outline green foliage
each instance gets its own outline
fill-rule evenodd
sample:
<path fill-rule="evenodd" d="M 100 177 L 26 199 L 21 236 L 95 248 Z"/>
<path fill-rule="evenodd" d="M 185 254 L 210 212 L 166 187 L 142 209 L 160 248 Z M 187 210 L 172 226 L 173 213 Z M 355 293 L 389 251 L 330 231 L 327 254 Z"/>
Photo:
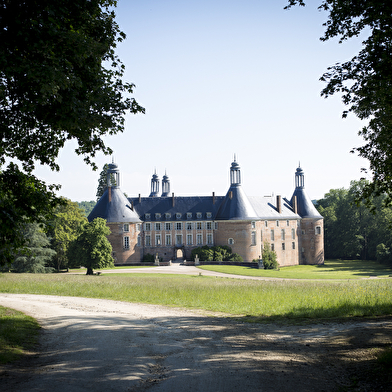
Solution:
<path fill-rule="evenodd" d="M 38 334 L 40 327 L 37 321 L 31 317 L 13 309 L 5 308 L 0 305 L 0 364 L 4 364 L 18 359 L 38 342 Z"/>
<path fill-rule="evenodd" d="M 97 218 L 82 227 L 80 233 L 76 239 L 70 243 L 67 254 L 70 266 L 83 266 L 87 268 L 87 275 L 93 275 L 93 269 L 100 269 L 114 266 L 114 261 L 112 257 L 112 248 L 107 238 L 110 233 L 110 229 L 106 225 L 106 221 L 101 218 Z"/>
<path fill-rule="evenodd" d="M 380 243 L 382 244 L 377 245 L 376 250 L 376 258 L 378 262 L 382 263 L 391 262 L 392 260 L 392 256 L 390 248 L 385 245 L 386 244 Z"/>
<path fill-rule="evenodd" d="M 191 255 L 191 260 L 195 260 L 196 255 L 198 255 L 200 261 L 223 261 L 242 262 L 243 260 L 241 256 L 235 253 L 232 253 L 232 249 L 227 246 L 216 246 L 210 247 L 206 245 L 201 247 L 198 247 L 192 250 Z"/>
<path fill-rule="evenodd" d="M 103 168 L 100 174 L 100 176 L 98 182 L 98 186 L 96 194 L 97 201 L 97 203 L 104 193 L 107 187 L 107 178 L 108 164 L 104 164 Z M 111 184 L 116 185 L 117 185 L 113 174 L 110 175 L 110 180 Z"/>
<path fill-rule="evenodd" d="M 17 254 L 14 261 L 11 266 L 11 271 L 22 273 L 41 273 L 52 272 L 52 268 L 47 267 L 48 262 L 57 254 L 54 250 L 49 248 L 50 242 L 46 235 L 38 223 L 28 223 L 21 231 L 27 242 L 27 246 L 22 253 Z"/>
<path fill-rule="evenodd" d="M 96 205 L 96 201 L 84 201 L 80 202 L 77 202 L 80 209 L 81 209 L 84 211 L 84 215 L 87 219 L 88 216 L 91 212 L 95 206 Z"/>
<path fill-rule="evenodd" d="M 78 204 L 67 199 L 63 199 L 61 204 L 55 210 L 53 219 L 48 222 L 48 230 L 51 240 L 52 248 L 56 251 L 56 255 L 53 259 L 52 266 L 58 270 L 58 271 L 63 268 L 68 268 L 68 263 L 67 252 L 70 243 L 76 239 L 82 226 L 88 221 L 79 207 Z"/>
<path fill-rule="evenodd" d="M 324 35 L 320 40 L 325 41 L 337 37 L 341 43 L 351 38 L 355 38 L 362 34 L 367 38 L 362 38 L 362 49 L 350 60 L 344 63 L 338 63 L 328 68 L 327 72 L 322 76 L 321 80 L 326 82 L 326 86 L 322 91 L 322 96 L 327 97 L 336 94 L 341 94 L 343 103 L 349 107 L 343 114 L 345 118 L 350 112 L 355 114 L 360 120 L 366 120 L 366 125 L 359 132 L 367 144 L 352 150 L 369 161 L 373 181 L 366 184 L 357 195 L 357 200 L 370 200 L 372 195 L 387 195 L 384 201 L 387 205 L 392 203 L 392 103 L 392 71 L 392 3 L 388 0 L 367 1 L 347 0 L 349 1 L 321 0 L 319 9 L 329 12 Z M 288 8 L 296 4 L 305 5 L 303 0 L 289 0 Z"/>
<path fill-rule="evenodd" d="M 146 262 L 154 262 L 155 258 L 153 257 L 155 256 L 149 253 L 148 253 L 143 256 L 143 260 L 141 261 Z"/>
<path fill-rule="evenodd" d="M 271 250 L 270 244 L 267 242 L 265 242 L 263 247 L 262 256 L 263 263 L 264 269 L 276 269 L 280 266 L 279 265 L 277 261 L 277 256 L 275 251 Z"/>
<path fill-rule="evenodd" d="M 22 172 L 12 163 L 0 173 L 0 264 L 10 262 L 14 256 L 13 249 L 22 247 L 25 243 L 18 231 L 22 224 L 39 219 L 52 209 L 56 201 L 52 186 L 48 186 L 33 176 L 32 172 L 36 164 L 48 165 L 52 170 L 60 170 L 56 160 L 66 141 L 73 140 L 77 142 L 76 154 L 83 155 L 85 162 L 96 168 L 92 160 L 99 150 L 108 155 L 113 151 L 104 144 L 103 135 L 121 133 L 124 128 L 124 116 L 128 111 L 134 114 L 145 111 L 131 96 L 135 85 L 123 81 L 124 67 L 113 50 L 125 37 L 116 23 L 113 8 L 117 2 L 113 0 L 77 0 L 65 2 L 61 0 L 43 1 L 0 0 L 1 17 L 0 40 L 0 167 L 7 161 L 21 162 Z"/>
<path fill-rule="evenodd" d="M 353 259 L 370 259 L 375 260 L 377 257 L 377 246 L 382 243 L 389 249 L 392 245 L 392 239 L 390 235 L 390 226 L 392 222 L 392 209 L 384 205 L 385 196 L 374 197 L 370 199 L 373 207 L 373 212 L 370 211 L 364 203 L 356 203 L 356 196 L 368 183 L 364 180 L 359 181 L 352 181 L 349 189 L 332 189 L 322 199 L 318 201 L 317 209 L 324 218 L 324 231 L 325 257 L 328 259 L 332 258 Z"/>

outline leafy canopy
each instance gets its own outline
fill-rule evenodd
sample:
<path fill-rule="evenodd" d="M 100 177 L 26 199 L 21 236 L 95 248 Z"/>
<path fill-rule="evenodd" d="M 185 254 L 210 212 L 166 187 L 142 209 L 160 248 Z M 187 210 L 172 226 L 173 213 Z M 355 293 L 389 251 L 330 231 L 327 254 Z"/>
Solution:
<path fill-rule="evenodd" d="M 350 60 L 342 64 L 338 63 L 328 68 L 327 72 L 320 78 L 327 83 L 321 94 L 325 97 L 335 94 L 341 94 L 343 102 L 349 108 L 342 113 L 345 118 L 352 111 L 360 120 L 366 120 L 367 124 L 359 132 L 367 144 L 352 150 L 368 160 L 372 174 L 372 182 L 362 188 L 356 199 L 367 198 L 369 206 L 372 194 L 379 195 L 384 193 L 388 196 L 385 200 L 386 204 L 392 204 L 392 2 L 388 0 L 322 0 L 319 9 L 329 12 L 328 19 L 324 25 L 326 29 L 322 41 L 337 37 L 341 43 L 353 37 L 358 37 L 361 33 L 368 36 L 362 43 L 362 50 Z M 286 9 L 294 5 L 306 5 L 303 0 L 289 0 Z"/>
<path fill-rule="evenodd" d="M 75 0 L 71 1 L 57 0 L 0 0 L 0 169 L 0 264 L 12 261 L 14 254 L 12 248 L 17 249 L 27 243 L 19 230 L 26 222 L 43 221 L 58 200 L 54 194 L 55 186 L 48 186 L 32 174 L 36 163 L 47 165 L 54 170 L 60 170 L 55 160 L 67 141 L 73 140 L 77 143 L 76 154 L 82 155 L 85 161 L 96 169 L 93 158 L 98 150 L 108 155 L 112 152 L 102 139 L 105 134 L 114 135 L 124 130 L 124 115 L 128 112 L 136 114 L 145 110 L 131 96 L 135 85 L 123 81 L 124 66 L 115 53 L 116 45 L 126 37 L 115 21 L 114 9 L 117 1 L 105 0 Z M 21 165 L 22 171 L 18 168 L 16 161 Z M 6 162 L 12 162 L 5 169 Z"/>

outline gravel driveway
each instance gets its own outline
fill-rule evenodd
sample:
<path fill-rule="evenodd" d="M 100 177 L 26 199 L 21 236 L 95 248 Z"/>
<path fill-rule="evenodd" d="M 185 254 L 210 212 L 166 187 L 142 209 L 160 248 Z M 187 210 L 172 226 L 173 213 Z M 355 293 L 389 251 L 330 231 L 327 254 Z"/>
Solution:
<path fill-rule="evenodd" d="M 0 367 L 0 380 L 1 390 L 9 392 L 40 391 L 210 391 L 291 391 L 332 391 L 341 386 L 349 384 L 353 374 L 366 374 L 369 364 L 374 358 L 374 347 L 384 347 L 392 342 L 392 319 L 293 326 L 249 324 L 216 315 L 212 317 L 199 312 L 160 306 L 127 303 L 106 300 L 36 295 L 0 294 L 0 304 L 22 311 L 36 318 L 43 327 L 39 347 L 29 358 L 16 365 Z M 363 384 L 370 392 L 372 384 L 365 376 Z"/>

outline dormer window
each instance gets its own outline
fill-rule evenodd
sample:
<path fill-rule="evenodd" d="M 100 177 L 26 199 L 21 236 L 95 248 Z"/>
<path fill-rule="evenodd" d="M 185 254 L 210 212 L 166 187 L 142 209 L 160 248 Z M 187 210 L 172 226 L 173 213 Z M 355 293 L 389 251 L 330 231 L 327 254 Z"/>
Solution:
<path fill-rule="evenodd" d="M 157 220 L 161 219 L 161 214 L 160 213 L 156 213 L 155 215 L 155 219 Z"/>
<path fill-rule="evenodd" d="M 202 213 L 201 212 L 197 212 L 196 217 L 199 219 L 203 218 L 202 217 Z"/>
<path fill-rule="evenodd" d="M 181 213 L 176 213 L 176 218 L 177 220 L 181 219 Z"/>
<path fill-rule="evenodd" d="M 207 218 L 210 219 L 212 218 L 212 213 L 211 212 L 207 212 L 206 215 Z"/>
<path fill-rule="evenodd" d="M 169 213 L 165 213 L 165 218 L 166 220 L 170 220 L 171 218 L 171 214 Z"/>
<path fill-rule="evenodd" d="M 151 214 L 150 213 L 146 213 L 145 216 L 145 220 L 150 220 L 151 218 Z"/>
<path fill-rule="evenodd" d="M 191 219 L 192 217 L 192 213 L 188 212 L 187 215 L 187 219 Z"/>

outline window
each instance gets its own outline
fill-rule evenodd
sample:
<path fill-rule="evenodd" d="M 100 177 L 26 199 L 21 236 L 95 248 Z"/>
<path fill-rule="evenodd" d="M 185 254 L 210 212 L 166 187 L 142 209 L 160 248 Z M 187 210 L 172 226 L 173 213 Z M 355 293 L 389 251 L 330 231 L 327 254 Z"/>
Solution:
<path fill-rule="evenodd" d="M 171 218 L 171 214 L 169 213 L 165 213 L 165 219 L 168 220 Z"/>
<path fill-rule="evenodd" d="M 252 231 L 251 236 L 251 245 L 256 245 L 256 232 L 254 231 Z"/>
<path fill-rule="evenodd" d="M 285 231 L 283 228 L 281 231 L 281 238 L 284 242 L 285 238 Z"/>
<path fill-rule="evenodd" d="M 150 220 L 151 216 L 150 213 L 146 213 L 145 215 L 145 219 L 148 220 Z"/>
<path fill-rule="evenodd" d="M 215 222 L 214 226 L 215 230 L 218 230 L 218 222 Z"/>
<path fill-rule="evenodd" d="M 139 223 L 137 223 L 136 226 L 136 231 L 140 232 L 141 228 L 141 224 Z"/>
<path fill-rule="evenodd" d="M 295 229 L 293 229 L 295 228 L 291 229 L 291 238 L 294 239 L 295 239 Z"/>
<path fill-rule="evenodd" d="M 261 230 L 260 235 L 261 244 L 263 241 L 263 233 Z"/>
<path fill-rule="evenodd" d="M 202 238 L 202 234 L 197 234 L 197 245 L 202 245 L 203 241 Z"/>
<path fill-rule="evenodd" d="M 295 242 L 292 242 L 292 248 L 293 250 L 296 249 Z"/>
<path fill-rule="evenodd" d="M 129 238 L 130 237 L 126 236 L 124 238 L 124 249 L 129 249 Z"/>
<path fill-rule="evenodd" d="M 211 233 L 208 233 L 207 236 L 207 245 L 212 245 L 213 243 L 213 237 Z"/>
<path fill-rule="evenodd" d="M 317 235 L 321 235 L 321 226 L 316 226 L 315 230 L 315 234 Z"/>
<path fill-rule="evenodd" d="M 201 219 L 202 217 L 202 213 L 201 212 L 197 212 L 197 214 L 196 215 L 198 219 Z"/>
<path fill-rule="evenodd" d="M 289 220 L 287 220 L 286 223 L 287 226 L 291 225 L 290 224 Z"/>
<path fill-rule="evenodd" d="M 192 245 L 193 243 L 193 238 L 192 234 L 187 234 L 187 245 Z"/>
<path fill-rule="evenodd" d="M 155 244 L 156 246 L 160 246 L 161 244 L 161 234 L 156 234 L 155 237 Z"/>
<path fill-rule="evenodd" d="M 137 237 L 137 246 L 141 246 L 141 238 L 140 233 Z"/>
<path fill-rule="evenodd" d="M 207 212 L 206 215 L 207 218 L 210 219 L 212 218 L 212 213 L 211 212 Z"/>
<path fill-rule="evenodd" d="M 233 238 L 229 238 L 228 240 L 228 244 L 231 245 L 235 244 L 234 243 L 234 239 Z"/>
<path fill-rule="evenodd" d="M 282 250 L 285 250 L 285 243 L 282 243 Z"/>
<path fill-rule="evenodd" d="M 271 241 L 274 241 L 274 231 L 272 228 L 270 233 L 271 239 Z"/>
<path fill-rule="evenodd" d="M 161 220 L 161 214 L 160 213 L 156 213 L 155 215 L 155 219 L 159 220 L 160 218 Z"/>
<path fill-rule="evenodd" d="M 181 219 L 181 213 L 176 213 L 176 218 L 177 220 Z"/>
<path fill-rule="evenodd" d="M 265 227 L 268 227 L 268 221 L 265 221 Z"/>
<path fill-rule="evenodd" d="M 176 237 L 176 245 L 182 245 L 183 243 L 182 239 L 182 235 L 181 234 L 177 234 Z"/>
<path fill-rule="evenodd" d="M 165 229 L 166 231 L 170 231 L 172 226 L 171 227 L 171 223 L 169 222 L 165 222 Z"/>
<path fill-rule="evenodd" d="M 202 227 L 202 222 L 197 222 L 196 224 L 197 228 L 196 226 L 197 230 L 202 230 L 203 226 Z"/>
<path fill-rule="evenodd" d="M 206 222 L 206 229 L 208 230 L 212 230 L 212 222 Z"/>
<path fill-rule="evenodd" d="M 187 219 L 191 219 L 192 217 L 192 213 L 188 212 L 187 215 Z"/>
<path fill-rule="evenodd" d="M 274 251 L 274 244 L 271 244 L 271 251 Z"/>
<path fill-rule="evenodd" d="M 187 222 L 186 225 L 186 229 L 188 230 L 192 230 L 192 223 L 191 222 Z"/>
<path fill-rule="evenodd" d="M 256 228 L 256 223 L 257 222 L 253 221 L 251 223 L 251 228 L 254 229 Z"/>
<path fill-rule="evenodd" d="M 277 219 L 276 224 L 276 226 L 279 227 L 279 221 Z"/>
<path fill-rule="evenodd" d="M 176 230 L 182 230 L 182 222 L 176 222 Z"/>
<path fill-rule="evenodd" d="M 151 229 L 151 223 L 145 223 L 145 229 L 146 231 L 150 231 Z"/>
<path fill-rule="evenodd" d="M 150 235 L 146 235 L 145 240 L 145 245 L 147 246 L 151 246 L 151 237 Z"/>
<path fill-rule="evenodd" d="M 123 225 L 123 231 L 125 232 L 129 232 L 129 224 L 127 223 Z"/>
<path fill-rule="evenodd" d="M 168 246 L 172 245 L 171 244 L 171 236 L 170 234 L 166 234 L 165 239 L 165 244 Z"/>
<path fill-rule="evenodd" d="M 161 229 L 161 224 L 162 223 L 159 222 L 155 223 L 155 229 L 156 231 L 160 231 Z"/>
<path fill-rule="evenodd" d="M 305 230 L 301 230 L 301 234 L 304 235 L 305 235 Z"/>

